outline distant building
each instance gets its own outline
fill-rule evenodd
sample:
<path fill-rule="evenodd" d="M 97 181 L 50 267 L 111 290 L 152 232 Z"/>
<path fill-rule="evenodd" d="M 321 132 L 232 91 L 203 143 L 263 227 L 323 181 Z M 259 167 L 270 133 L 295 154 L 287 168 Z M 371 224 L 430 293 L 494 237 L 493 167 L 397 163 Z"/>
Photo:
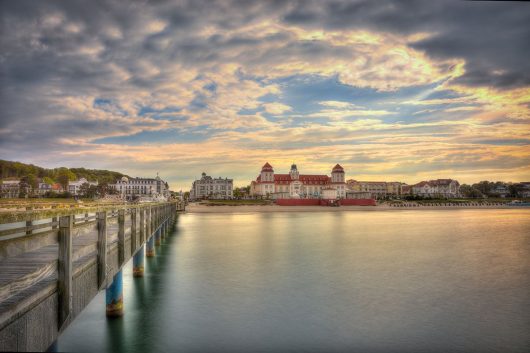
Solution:
<path fill-rule="evenodd" d="M 58 193 L 63 193 L 64 191 L 64 190 L 63 186 L 59 183 L 55 183 L 51 185 L 51 191 Z"/>
<path fill-rule="evenodd" d="M 519 191 L 517 192 L 517 196 L 519 197 L 530 198 L 530 182 L 522 182 L 517 184 Z"/>
<path fill-rule="evenodd" d="M 109 186 L 115 189 L 123 200 L 132 200 L 141 197 L 147 197 L 155 199 L 160 198 L 170 198 L 170 193 L 167 182 L 163 181 L 158 175 L 154 178 L 133 178 L 123 177 L 115 182 L 117 183 Z"/>
<path fill-rule="evenodd" d="M 347 192 L 346 190 L 346 198 L 349 199 L 369 199 L 373 198 L 372 194 L 370 192 L 366 192 L 352 191 L 348 190 Z"/>
<path fill-rule="evenodd" d="M 51 192 L 52 190 L 52 185 L 43 182 L 39 182 L 37 191 L 38 195 L 44 195 L 48 192 Z"/>
<path fill-rule="evenodd" d="M 20 193 L 20 180 L 3 180 L 1 184 L 0 190 L 0 194 L 2 198 L 18 198 Z"/>
<path fill-rule="evenodd" d="M 368 181 L 364 181 L 348 180 L 347 184 L 348 186 L 348 190 L 355 192 L 361 192 L 370 193 L 371 197 L 376 198 L 383 198 L 387 196 L 400 196 L 402 193 L 402 187 L 403 183 L 397 182 L 386 182 Z"/>
<path fill-rule="evenodd" d="M 346 198 L 346 192 L 345 173 L 343 167 L 338 164 L 334 166 L 331 172 L 331 176 L 325 175 L 299 174 L 296 164 L 292 164 L 289 174 L 275 174 L 272 166 L 268 162 L 262 167 L 260 175 L 255 180 L 251 182 L 251 196 L 269 196 L 275 199 L 292 198 Z M 332 195 L 331 189 L 334 189 L 334 197 Z M 324 189 L 326 191 L 324 196 Z"/>
<path fill-rule="evenodd" d="M 425 197 L 444 197 L 448 198 L 453 197 L 458 197 L 460 184 L 456 180 L 450 179 L 437 179 L 435 180 L 423 181 L 412 186 L 412 194 L 415 195 Z"/>
<path fill-rule="evenodd" d="M 501 184 L 496 186 L 490 191 L 490 194 L 503 198 L 504 198 L 509 195 L 510 191 L 507 184 Z"/>
<path fill-rule="evenodd" d="M 407 196 L 412 195 L 412 186 L 410 185 L 402 185 L 401 190 L 401 195 L 403 196 Z"/>
<path fill-rule="evenodd" d="M 194 200 L 207 198 L 210 199 L 233 199 L 233 179 L 224 178 L 213 178 L 207 175 L 203 172 L 200 179 L 194 181 L 191 188 L 190 193 L 190 199 Z"/>
<path fill-rule="evenodd" d="M 79 195 L 80 191 L 80 187 L 84 184 L 87 184 L 97 186 L 99 182 L 91 182 L 84 178 L 80 178 L 79 180 L 70 182 L 68 184 L 68 192 L 73 195 Z"/>

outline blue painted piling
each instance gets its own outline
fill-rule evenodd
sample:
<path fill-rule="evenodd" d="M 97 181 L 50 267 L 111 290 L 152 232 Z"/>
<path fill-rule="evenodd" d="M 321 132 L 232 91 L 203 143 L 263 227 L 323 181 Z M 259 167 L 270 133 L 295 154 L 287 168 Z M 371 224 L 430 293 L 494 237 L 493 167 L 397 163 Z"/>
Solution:
<path fill-rule="evenodd" d="M 133 276 L 136 277 L 143 277 L 144 273 L 144 245 L 142 245 L 133 258 Z"/>
<path fill-rule="evenodd" d="M 107 317 L 118 317 L 123 315 L 123 283 L 122 270 L 121 270 L 115 274 L 113 280 L 111 284 L 107 286 L 106 291 L 106 313 Z"/>

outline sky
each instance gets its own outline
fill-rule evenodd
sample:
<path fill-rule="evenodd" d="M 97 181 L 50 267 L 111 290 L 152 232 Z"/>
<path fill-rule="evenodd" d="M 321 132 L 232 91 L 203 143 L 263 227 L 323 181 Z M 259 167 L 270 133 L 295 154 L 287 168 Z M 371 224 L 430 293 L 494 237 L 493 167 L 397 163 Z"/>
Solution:
<path fill-rule="evenodd" d="M 530 3 L 483 1 L 264 1 L 230 0 L 148 1 L 16 1 L 0 1 L 0 157 L 51 168 L 60 166 L 108 169 L 139 177 L 154 177 L 157 171 L 173 190 L 187 190 L 203 171 L 210 175 L 233 178 L 236 186 L 247 186 L 258 174 L 265 161 L 273 165 L 276 173 L 287 173 L 292 163 L 296 163 L 301 173 L 329 174 L 337 162 L 345 168 L 347 179 L 414 183 L 435 178 L 454 178 L 465 184 L 485 180 L 530 181 Z"/>

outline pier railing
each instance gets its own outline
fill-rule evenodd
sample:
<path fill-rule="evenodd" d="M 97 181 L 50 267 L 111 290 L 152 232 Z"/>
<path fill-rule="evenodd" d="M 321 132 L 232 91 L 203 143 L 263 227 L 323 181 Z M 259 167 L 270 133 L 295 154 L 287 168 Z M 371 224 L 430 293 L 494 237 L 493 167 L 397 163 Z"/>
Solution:
<path fill-rule="evenodd" d="M 45 212 L 29 211 L 24 215 L 19 215 L 15 222 L 0 224 L 0 351 L 46 350 L 54 341 L 58 335 L 101 289 L 116 285 L 116 275 L 121 280 L 121 269 L 130 257 L 134 257 L 134 275 L 143 276 L 144 243 L 147 248 L 147 256 L 153 256 L 161 238 L 165 237 L 175 222 L 177 211 L 184 210 L 184 205 L 178 202 L 116 206 L 107 206 L 89 209 L 53 210 Z"/>

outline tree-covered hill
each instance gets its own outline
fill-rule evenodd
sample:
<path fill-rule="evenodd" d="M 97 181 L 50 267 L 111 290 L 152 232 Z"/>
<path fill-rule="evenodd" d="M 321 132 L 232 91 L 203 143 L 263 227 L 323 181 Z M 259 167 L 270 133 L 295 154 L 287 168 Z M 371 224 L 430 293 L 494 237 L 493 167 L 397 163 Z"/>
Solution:
<path fill-rule="evenodd" d="M 90 181 L 97 181 L 101 184 L 115 183 L 116 180 L 124 176 L 124 174 L 117 172 L 105 170 L 78 168 L 65 168 L 65 167 L 50 169 L 43 168 L 32 164 L 27 164 L 19 162 L 0 160 L 0 179 L 29 177 L 40 178 L 55 181 L 62 175 L 68 175 L 70 180 L 85 178 Z"/>

